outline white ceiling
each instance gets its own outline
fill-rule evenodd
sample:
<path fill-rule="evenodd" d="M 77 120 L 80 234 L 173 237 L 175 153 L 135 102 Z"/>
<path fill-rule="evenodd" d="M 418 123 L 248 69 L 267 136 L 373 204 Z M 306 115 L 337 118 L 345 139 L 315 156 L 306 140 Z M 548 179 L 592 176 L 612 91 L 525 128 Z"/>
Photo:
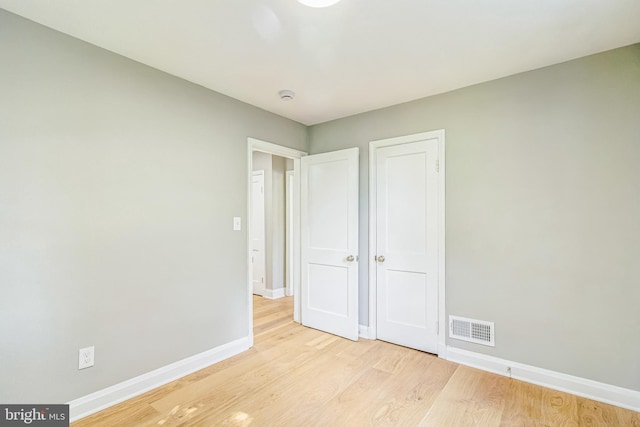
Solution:
<path fill-rule="evenodd" d="M 0 7 L 60 31 L 208 88 L 308 125 L 314 124 L 404 102 L 630 44 L 640 42 L 640 0 L 344 0 L 332 7 L 320 9 L 306 7 L 293 0 L 0 0 Z M 294 101 L 279 100 L 278 91 L 289 88 L 297 93 Z"/>

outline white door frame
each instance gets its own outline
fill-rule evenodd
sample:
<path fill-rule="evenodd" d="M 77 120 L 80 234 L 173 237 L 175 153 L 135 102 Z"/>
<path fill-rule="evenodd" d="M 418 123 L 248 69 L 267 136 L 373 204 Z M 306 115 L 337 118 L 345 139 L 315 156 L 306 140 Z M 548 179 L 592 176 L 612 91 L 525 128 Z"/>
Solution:
<path fill-rule="evenodd" d="M 369 338 L 376 339 L 377 335 L 377 292 L 376 263 L 374 259 L 377 253 L 376 241 L 377 217 L 375 208 L 377 195 L 376 179 L 377 149 L 383 147 L 421 141 L 428 139 L 438 139 L 439 156 L 438 161 L 438 201 L 439 205 L 438 216 L 438 296 L 438 356 L 446 359 L 446 330 L 445 293 L 445 130 L 439 130 L 369 142 Z"/>
<path fill-rule="evenodd" d="M 247 175 L 247 223 L 246 227 L 247 233 L 247 284 L 249 339 L 250 347 L 254 344 L 253 327 L 253 295 L 252 290 L 253 270 L 251 260 L 251 225 L 252 199 L 251 195 L 252 187 L 253 152 L 257 151 L 282 157 L 292 159 L 294 164 L 293 177 L 294 188 L 292 193 L 293 201 L 294 220 L 293 225 L 293 262 L 294 273 L 293 277 L 294 287 L 294 321 L 300 322 L 300 303 L 299 299 L 300 291 L 300 177 L 301 157 L 306 156 L 305 152 L 249 137 L 248 142 L 247 161 L 248 166 Z"/>

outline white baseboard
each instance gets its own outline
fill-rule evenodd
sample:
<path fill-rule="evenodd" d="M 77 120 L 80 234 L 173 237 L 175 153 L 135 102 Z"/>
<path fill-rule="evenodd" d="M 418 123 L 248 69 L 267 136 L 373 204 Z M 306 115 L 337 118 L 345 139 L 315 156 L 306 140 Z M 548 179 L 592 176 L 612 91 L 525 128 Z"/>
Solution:
<path fill-rule="evenodd" d="M 70 422 L 75 421 L 158 387 L 235 355 L 250 348 L 249 338 L 245 337 L 178 361 L 152 371 L 79 398 L 69 402 L 70 408 Z"/>
<path fill-rule="evenodd" d="M 359 325 L 359 338 L 368 339 L 375 339 L 375 335 L 373 330 L 374 329 L 369 326 L 363 325 Z"/>
<path fill-rule="evenodd" d="M 275 289 L 265 289 L 263 294 L 261 295 L 265 298 L 270 299 L 276 299 L 281 298 L 285 296 L 285 288 L 279 288 Z"/>
<path fill-rule="evenodd" d="M 469 351 L 447 346 L 447 360 L 505 376 L 508 376 L 507 368 L 511 367 L 511 377 L 516 379 L 606 403 L 635 411 L 640 411 L 640 391 L 632 390 L 558 372 Z"/>

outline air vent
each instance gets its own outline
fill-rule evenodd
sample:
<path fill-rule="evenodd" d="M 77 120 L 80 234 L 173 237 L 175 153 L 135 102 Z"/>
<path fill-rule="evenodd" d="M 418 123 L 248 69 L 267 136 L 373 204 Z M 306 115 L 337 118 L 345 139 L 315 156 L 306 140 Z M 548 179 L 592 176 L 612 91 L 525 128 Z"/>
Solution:
<path fill-rule="evenodd" d="M 494 323 L 490 322 L 471 319 L 455 316 L 449 316 L 449 336 L 452 338 L 490 346 L 494 346 Z"/>

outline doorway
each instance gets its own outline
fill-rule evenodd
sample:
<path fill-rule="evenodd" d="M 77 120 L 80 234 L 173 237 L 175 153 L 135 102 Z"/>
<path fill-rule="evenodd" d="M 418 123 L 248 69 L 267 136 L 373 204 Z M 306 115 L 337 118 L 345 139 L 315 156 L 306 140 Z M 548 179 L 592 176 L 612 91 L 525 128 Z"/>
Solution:
<path fill-rule="evenodd" d="M 357 281 L 358 162 L 359 150 L 355 148 L 309 156 L 302 152 L 262 141 L 249 138 L 248 149 L 249 180 L 248 191 L 248 230 L 253 230 L 252 213 L 255 203 L 252 196 L 254 169 L 264 170 L 278 157 L 293 160 L 290 207 L 293 231 L 291 235 L 291 288 L 293 295 L 293 320 L 304 325 L 356 340 L 358 336 Z M 253 282 L 252 235 L 248 232 L 248 276 L 249 338 L 252 346 L 254 337 L 253 310 L 254 301 Z M 267 262 L 264 295 L 269 296 L 269 240 L 267 232 L 266 254 Z M 261 159 L 268 158 L 265 166 L 258 165 Z M 269 174 L 265 171 L 265 188 Z M 337 286 L 342 286 L 339 292 L 333 292 Z"/>
<path fill-rule="evenodd" d="M 287 277 L 286 272 L 292 262 L 286 258 L 287 241 L 291 239 L 290 233 L 286 226 L 287 220 L 286 202 L 287 198 L 286 173 L 293 172 L 293 160 L 263 152 L 254 151 L 252 157 L 253 161 L 252 182 L 252 226 L 250 231 L 252 238 L 253 293 L 262 297 L 270 299 L 276 299 L 284 297 L 286 293 Z"/>
<path fill-rule="evenodd" d="M 300 159 L 307 153 L 248 137 L 247 235 L 248 253 L 247 263 L 248 267 L 247 285 L 250 345 L 253 345 L 254 334 L 253 330 L 254 300 L 254 237 L 252 233 L 254 226 L 254 210 L 260 199 L 254 200 L 254 171 L 262 171 L 264 178 L 264 190 L 266 195 L 264 203 L 265 215 L 265 287 L 258 293 L 267 298 L 279 298 L 290 292 L 293 296 L 293 321 L 300 322 L 300 267 Z M 269 224 L 268 210 L 274 213 L 273 198 L 271 198 L 272 206 L 268 207 L 270 195 L 266 194 L 269 181 L 273 191 L 274 176 L 278 188 L 282 187 L 282 191 L 278 191 L 275 210 L 278 218 L 278 224 Z M 287 216 L 287 186 L 289 189 L 290 211 Z M 286 219 L 288 215 L 291 223 L 287 226 Z M 274 241 L 273 236 L 274 229 L 277 237 Z M 271 240 L 269 236 L 269 227 L 271 227 Z M 287 246 L 289 246 L 289 256 L 287 256 Z"/>

